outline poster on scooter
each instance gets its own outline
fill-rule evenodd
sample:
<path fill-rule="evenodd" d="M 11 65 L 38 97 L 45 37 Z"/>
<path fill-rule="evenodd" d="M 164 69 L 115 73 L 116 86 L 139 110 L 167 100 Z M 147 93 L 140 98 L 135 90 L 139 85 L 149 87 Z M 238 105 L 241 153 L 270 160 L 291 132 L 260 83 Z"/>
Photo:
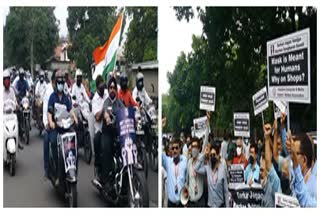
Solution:
<path fill-rule="evenodd" d="M 61 135 L 61 141 L 62 139 L 64 161 L 65 165 L 65 170 L 66 172 L 71 169 L 76 169 L 77 151 L 76 135 L 73 131 L 73 133 L 68 133 Z"/>
<path fill-rule="evenodd" d="M 133 108 L 123 108 L 117 111 L 116 117 L 117 131 L 118 131 L 119 141 L 121 149 L 121 153 L 123 160 L 123 162 L 124 166 L 133 164 L 137 162 L 137 150 L 135 142 L 134 144 L 135 138 L 135 112 Z"/>

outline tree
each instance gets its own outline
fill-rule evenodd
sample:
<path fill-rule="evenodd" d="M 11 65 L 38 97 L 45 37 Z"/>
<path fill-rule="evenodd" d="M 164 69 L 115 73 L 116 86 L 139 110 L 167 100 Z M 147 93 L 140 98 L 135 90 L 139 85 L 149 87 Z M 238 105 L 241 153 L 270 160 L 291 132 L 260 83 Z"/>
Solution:
<path fill-rule="evenodd" d="M 157 59 L 157 34 L 158 30 L 157 25 L 157 7 L 134 7 L 132 8 L 127 8 L 128 14 L 133 16 L 133 20 L 131 21 L 127 35 L 127 39 L 125 45 L 124 53 L 126 58 L 129 63 L 135 63 Z"/>
<path fill-rule="evenodd" d="M 6 23 L 4 27 L 4 45 L 5 67 L 14 65 L 18 66 L 22 66 L 25 68 L 30 68 L 33 72 L 34 64 L 37 63 L 42 64 L 50 57 L 52 56 L 59 37 L 58 32 L 58 24 L 54 14 L 54 7 L 11 7 L 8 15 L 6 18 Z"/>
<path fill-rule="evenodd" d="M 217 91 L 216 110 L 213 115 L 214 127 L 232 129 L 233 112 L 240 111 L 249 111 L 251 118 L 251 127 L 261 127 L 261 117 L 255 117 L 253 113 L 252 100 L 252 95 L 267 84 L 266 49 L 266 42 L 270 40 L 295 31 L 309 27 L 311 35 L 311 96 L 312 103 L 308 105 L 298 104 L 290 104 L 290 118 L 292 127 L 300 125 L 299 129 L 316 130 L 316 41 L 316 9 L 296 7 L 240 8 L 233 7 L 221 8 L 208 7 L 203 10 L 198 8 L 198 13 L 203 26 L 203 38 L 193 39 L 192 52 L 179 57 L 175 68 L 172 74 L 168 75 L 170 86 L 167 109 L 174 109 L 173 122 L 169 116 L 167 121 L 169 128 L 182 127 L 191 127 L 193 118 L 199 116 L 199 95 L 200 85 L 205 84 L 215 86 Z M 188 21 L 191 13 L 189 8 L 176 10 L 177 19 L 181 20 L 184 16 Z M 273 109 L 269 108 L 264 112 L 266 121 L 272 122 L 273 118 Z M 172 124 L 179 120 L 179 124 Z M 197 98 L 193 98 L 194 94 Z"/>
<path fill-rule="evenodd" d="M 93 57 L 92 55 L 95 48 L 104 44 L 108 38 L 116 22 L 118 14 L 115 7 L 68 7 L 68 13 L 67 26 L 68 28 L 70 41 L 72 45 L 69 53 L 70 59 L 74 60 L 78 68 L 79 68 L 83 71 L 84 75 L 91 79 L 91 71 L 90 67 L 93 62 Z"/>

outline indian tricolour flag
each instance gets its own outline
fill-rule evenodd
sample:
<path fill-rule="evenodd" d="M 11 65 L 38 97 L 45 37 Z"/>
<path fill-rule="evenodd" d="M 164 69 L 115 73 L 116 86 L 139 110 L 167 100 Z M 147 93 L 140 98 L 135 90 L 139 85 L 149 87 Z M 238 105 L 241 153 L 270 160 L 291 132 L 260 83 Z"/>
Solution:
<path fill-rule="evenodd" d="M 95 65 L 95 70 L 92 77 L 94 81 L 98 75 L 102 75 L 104 79 L 105 78 L 107 73 L 114 70 L 114 68 L 116 64 L 116 59 L 117 51 L 119 47 L 120 36 L 123 17 L 122 13 L 118 19 L 111 33 L 109 38 L 105 43 L 103 46 L 99 47 L 96 48 L 93 53 L 94 60 L 96 67 Z"/>

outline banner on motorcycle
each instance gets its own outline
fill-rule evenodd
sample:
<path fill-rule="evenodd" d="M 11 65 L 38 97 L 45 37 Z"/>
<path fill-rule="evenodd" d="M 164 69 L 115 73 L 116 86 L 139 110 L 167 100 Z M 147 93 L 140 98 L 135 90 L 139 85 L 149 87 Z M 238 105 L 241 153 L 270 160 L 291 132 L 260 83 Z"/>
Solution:
<path fill-rule="evenodd" d="M 230 164 L 229 175 L 229 179 L 230 177 L 229 184 L 229 188 L 234 188 L 239 185 L 245 183 L 244 176 L 244 168 L 243 164 L 232 164 L 231 166 Z"/>
<path fill-rule="evenodd" d="M 240 208 L 245 207 L 249 207 L 247 208 L 254 207 L 262 207 L 262 199 L 264 195 L 264 192 L 261 186 L 262 185 L 256 185 L 249 187 L 249 185 L 239 185 L 238 188 L 233 189 L 229 189 L 231 196 L 232 202 L 232 207 Z"/>
<path fill-rule="evenodd" d="M 76 134 L 74 133 L 67 133 L 62 135 L 61 134 L 61 138 L 63 147 L 63 155 L 65 165 L 65 169 L 66 173 L 69 169 L 74 169 L 76 166 L 77 148 L 76 138 Z"/>
<path fill-rule="evenodd" d="M 249 113 L 234 113 L 234 136 L 239 137 L 245 137 L 249 138 L 250 136 L 250 117 Z"/>
<path fill-rule="evenodd" d="M 268 100 L 267 89 L 268 88 L 264 87 L 255 94 L 253 95 L 252 100 L 253 100 L 254 114 L 256 115 L 260 113 L 266 109 L 268 108 Z"/>
<path fill-rule="evenodd" d="M 200 91 L 200 109 L 203 110 L 211 111 L 215 111 L 215 105 L 216 89 L 215 87 L 205 86 L 201 86 Z"/>
<path fill-rule="evenodd" d="M 123 108 L 118 110 L 116 114 L 116 118 L 117 128 L 120 144 L 121 149 L 121 153 L 123 160 L 124 166 L 136 163 L 137 161 L 137 150 L 135 142 L 134 144 L 135 138 L 135 110 L 132 108 Z"/>
<path fill-rule="evenodd" d="M 311 103 L 310 92 L 310 30 L 308 28 L 303 30 L 295 32 L 267 42 L 267 59 L 268 81 L 268 94 L 270 100 L 280 100 L 290 102 L 307 103 Z"/>
<path fill-rule="evenodd" d="M 196 118 L 193 120 L 194 126 L 194 136 L 195 136 L 200 139 L 202 137 L 205 135 L 206 126 L 207 118 L 205 115 L 204 117 Z"/>

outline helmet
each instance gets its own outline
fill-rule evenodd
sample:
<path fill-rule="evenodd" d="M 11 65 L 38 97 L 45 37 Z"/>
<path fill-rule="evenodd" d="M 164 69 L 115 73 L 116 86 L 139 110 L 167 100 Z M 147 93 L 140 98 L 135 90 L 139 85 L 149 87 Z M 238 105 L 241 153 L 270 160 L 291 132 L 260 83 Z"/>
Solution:
<path fill-rule="evenodd" d="M 7 69 L 6 68 L 3 72 L 3 78 L 10 78 L 10 71 Z"/>
<path fill-rule="evenodd" d="M 76 72 L 75 77 L 80 76 L 82 76 L 82 71 L 79 69 L 77 69 Z"/>
<path fill-rule="evenodd" d="M 42 70 L 41 69 L 39 76 L 44 76 L 45 74 L 46 73 Z"/>
<path fill-rule="evenodd" d="M 122 90 L 126 90 L 128 86 L 128 78 L 126 73 L 124 72 L 123 72 L 120 77 L 120 86 Z"/>
<path fill-rule="evenodd" d="M 144 79 L 144 75 L 140 72 L 138 72 L 136 77 L 137 81 L 142 80 Z"/>
<path fill-rule="evenodd" d="M 19 69 L 19 76 L 21 74 L 25 74 L 25 72 L 23 68 L 21 66 Z"/>

